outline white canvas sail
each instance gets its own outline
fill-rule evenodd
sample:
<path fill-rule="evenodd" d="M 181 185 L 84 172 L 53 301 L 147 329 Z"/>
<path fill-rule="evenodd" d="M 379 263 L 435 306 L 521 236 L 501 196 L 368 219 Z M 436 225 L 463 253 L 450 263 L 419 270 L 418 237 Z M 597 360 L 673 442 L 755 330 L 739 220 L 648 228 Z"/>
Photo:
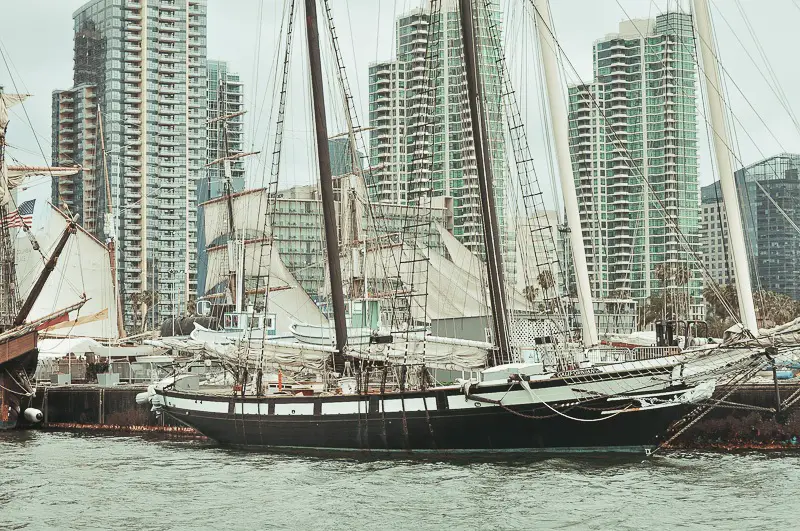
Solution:
<path fill-rule="evenodd" d="M 426 253 L 429 261 L 428 280 L 429 289 L 428 312 L 430 318 L 435 319 L 458 317 L 467 317 L 485 315 L 488 310 L 486 298 L 482 295 L 485 291 L 480 279 L 474 277 L 434 250 L 430 248 Z"/>
<path fill-rule="evenodd" d="M 427 293 L 427 297 L 411 297 L 411 311 L 414 318 L 438 319 L 486 315 L 489 310 L 485 284 L 477 274 L 484 269 L 479 259 L 470 252 L 451 235 L 442 229 L 448 237 L 445 241 L 452 246 L 452 252 L 448 246 L 448 252 L 460 258 L 461 263 L 450 261 L 434 249 L 420 249 L 414 252 L 398 244 L 368 250 L 364 262 L 364 269 L 368 283 L 386 279 L 401 279 L 404 291 L 412 291 L 416 293 Z M 509 291 L 510 306 L 515 309 L 525 309 L 527 302 L 518 291 Z M 427 257 L 427 264 L 420 260 Z"/>
<path fill-rule="evenodd" d="M 46 330 L 48 334 L 63 336 L 83 336 L 101 339 L 118 339 L 116 304 L 108 251 L 105 245 L 78 226 L 76 234 L 72 235 L 26 320 L 32 321 L 79 302 L 85 296 L 87 302 L 77 311 L 69 314 L 69 321 L 56 324 Z M 15 240 L 17 281 L 23 296 L 27 295 L 41 273 L 57 242 L 68 224 L 66 216 L 49 203 L 38 200 L 34 212 L 31 230 L 40 246 L 41 254 L 33 249 L 29 240 L 21 233 Z"/>
<path fill-rule="evenodd" d="M 269 236 L 270 228 L 264 223 L 268 218 L 269 201 L 266 187 L 237 193 L 231 196 L 232 208 L 234 218 L 233 223 L 239 237 L 250 239 Z M 226 196 L 208 201 L 200 205 L 204 213 L 205 246 L 213 246 L 223 242 L 229 234 L 229 211 Z"/>
<path fill-rule="evenodd" d="M 450 256 L 452 262 L 468 275 L 470 279 L 469 290 L 476 296 L 485 290 L 480 280 L 487 277 L 484 264 L 480 258 L 473 253 L 442 226 L 437 223 L 437 228 L 447 251 Z M 507 304 L 509 309 L 514 310 L 523 310 L 528 309 L 529 303 L 521 292 L 507 285 L 506 290 Z"/>
<path fill-rule="evenodd" d="M 276 314 L 276 326 L 278 335 L 287 335 L 291 333 L 290 328 L 291 324 L 298 322 L 317 325 L 327 325 L 327 320 L 317 306 L 310 298 L 282 261 L 276 248 L 263 240 L 250 240 L 245 243 L 244 269 L 247 278 L 269 278 L 268 312 Z M 208 271 L 205 288 L 207 292 L 227 280 L 229 271 L 227 245 L 208 248 Z"/>

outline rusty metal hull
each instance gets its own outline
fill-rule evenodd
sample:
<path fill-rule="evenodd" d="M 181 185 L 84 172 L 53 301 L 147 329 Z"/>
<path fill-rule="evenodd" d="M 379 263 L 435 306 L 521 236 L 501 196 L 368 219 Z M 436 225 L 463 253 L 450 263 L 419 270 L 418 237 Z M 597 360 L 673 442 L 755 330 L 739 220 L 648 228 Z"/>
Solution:
<path fill-rule="evenodd" d="M 24 377 L 29 381 L 33 381 L 38 359 L 38 348 L 18 354 L 0 364 L 0 430 L 12 429 L 26 424 L 21 413 L 31 405 L 32 397 L 25 394 L 27 390 L 22 387 Z M 25 377 L 21 376 L 24 372 Z"/>

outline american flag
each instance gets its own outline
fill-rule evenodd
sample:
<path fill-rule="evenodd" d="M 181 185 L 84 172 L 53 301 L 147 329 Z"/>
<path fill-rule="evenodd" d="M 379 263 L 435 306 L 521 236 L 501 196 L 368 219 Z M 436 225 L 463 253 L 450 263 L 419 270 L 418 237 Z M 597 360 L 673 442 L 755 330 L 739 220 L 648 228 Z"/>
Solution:
<path fill-rule="evenodd" d="M 26 201 L 20 204 L 17 210 L 11 212 L 2 218 L 2 226 L 8 228 L 22 228 L 23 224 L 29 227 L 32 223 L 35 199 Z"/>

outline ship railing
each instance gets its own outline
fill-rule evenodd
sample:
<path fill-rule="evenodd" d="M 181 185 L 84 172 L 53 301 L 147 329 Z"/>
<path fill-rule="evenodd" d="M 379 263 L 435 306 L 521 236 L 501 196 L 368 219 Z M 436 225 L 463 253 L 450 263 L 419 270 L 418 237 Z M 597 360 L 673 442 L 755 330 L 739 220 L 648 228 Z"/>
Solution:
<path fill-rule="evenodd" d="M 681 352 L 681 348 L 674 346 L 667 347 L 635 347 L 632 352 L 635 360 L 647 360 L 679 355 Z"/>
<path fill-rule="evenodd" d="M 595 364 L 606 364 L 630 361 L 637 361 L 657 359 L 665 357 L 678 355 L 681 351 L 679 347 L 636 347 L 632 349 L 621 347 L 601 347 L 591 348 L 587 350 L 586 355 L 587 359 Z"/>
<path fill-rule="evenodd" d="M 588 349 L 586 353 L 587 359 L 594 364 L 606 364 L 630 361 L 634 361 L 632 349 L 621 347 L 598 347 Z"/>

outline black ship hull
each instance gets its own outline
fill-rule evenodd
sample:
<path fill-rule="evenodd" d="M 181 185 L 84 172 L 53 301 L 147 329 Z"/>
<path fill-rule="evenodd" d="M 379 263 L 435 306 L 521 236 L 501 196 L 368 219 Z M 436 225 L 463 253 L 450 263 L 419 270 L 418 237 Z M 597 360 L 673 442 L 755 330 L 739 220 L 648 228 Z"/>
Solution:
<path fill-rule="evenodd" d="M 303 398 L 279 398 L 243 399 L 236 397 L 213 397 L 175 391 L 161 391 L 166 404 L 161 407 L 170 416 L 224 445 L 283 450 L 350 451 L 375 453 L 418 452 L 456 453 L 621 451 L 643 452 L 657 445 L 670 426 L 689 410 L 684 404 L 640 409 L 638 400 L 601 399 L 583 402 L 502 406 L 485 402 L 473 402 L 469 408 L 449 408 L 454 392 L 411 393 L 360 397 L 362 411 L 355 414 L 323 414 L 323 401 L 335 400 L 334 405 L 357 401 L 359 397 L 317 397 L 308 410 L 301 410 Z M 421 398 L 431 406 L 412 411 L 386 411 L 387 402 L 412 402 Z M 276 408 L 292 407 L 294 401 L 299 409 L 276 414 Z M 236 414 L 249 410 L 256 414 Z"/>

